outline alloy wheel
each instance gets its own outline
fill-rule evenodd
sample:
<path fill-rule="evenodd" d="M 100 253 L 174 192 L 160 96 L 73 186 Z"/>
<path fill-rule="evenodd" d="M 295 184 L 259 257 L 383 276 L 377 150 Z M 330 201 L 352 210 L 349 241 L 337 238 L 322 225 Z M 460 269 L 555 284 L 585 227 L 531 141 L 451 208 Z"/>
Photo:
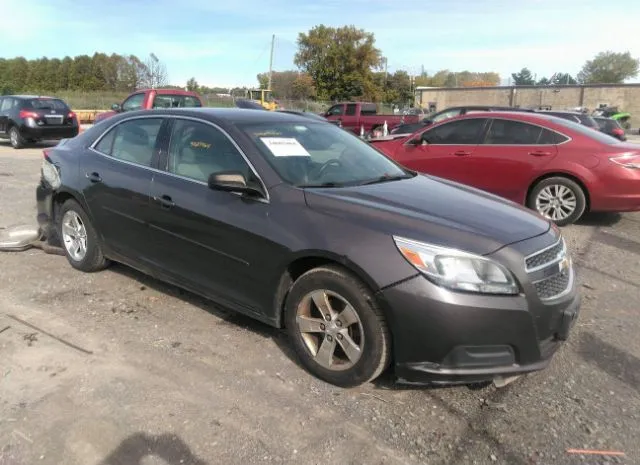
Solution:
<path fill-rule="evenodd" d="M 82 261 L 86 255 L 87 251 L 87 234 L 85 226 L 79 215 L 74 210 L 69 210 L 64 215 L 62 219 L 62 237 L 65 248 L 72 259 L 77 262 Z"/>
<path fill-rule="evenodd" d="M 326 290 L 317 290 L 308 294 L 301 300 L 296 313 L 296 323 L 300 334 L 307 348 L 317 363 L 324 368 L 336 371 L 346 370 L 354 366 L 361 357 L 365 341 L 362 323 L 358 314 L 352 305 L 342 296 L 332 291 Z"/>
<path fill-rule="evenodd" d="M 576 195 L 569 187 L 559 184 L 553 184 L 543 188 L 538 194 L 535 200 L 536 210 L 545 217 L 551 220 L 556 221 L 564 220 L 573 214 L 577 206 L 577 200 Z"/>

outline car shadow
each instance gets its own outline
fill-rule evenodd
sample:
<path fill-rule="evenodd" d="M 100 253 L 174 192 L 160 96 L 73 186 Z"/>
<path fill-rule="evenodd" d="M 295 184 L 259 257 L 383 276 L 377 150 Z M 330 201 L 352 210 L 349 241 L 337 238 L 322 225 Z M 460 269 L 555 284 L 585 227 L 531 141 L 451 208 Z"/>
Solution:
<path fill-rule="evenodd" d="M 195 456 L 185 442 L 178 436 L 174 434 L 168 433 L 157 435 L 151 435 L 140 432 L 129 436 L 122 441 L 109 455 L 99 462 L 99 465 L 142 465 L 147 462 L 147 457 L 156 457 L 162 459 L 167 465 L 208 465 L 208 463 Z"/>
<path fill-rule="evenodd" d="M 108 269 L 136 281 L 145 286 L 166 295 L 174 297 L 199 308 L 220 319 L 220 325 L 230 325 L 250 331 L 266 339 L 271 339 L 278 348 L 294 363 L 300 368 L 304 369 L 288 340 L 286 332 L 282 329 L 275 328 L 248 316 L 222 306 L 206 298 L 176 286 L 164 282 L 122 264 L 114 263 Z"/>
<path fill-rule="evenodd" d="M 618 213 L 606 212 L 587 212 L 582 218 L 578 220 L 577 225 L 586 226 L 612 226 L 620 222 L 622 218 L 622 214 Z"/>

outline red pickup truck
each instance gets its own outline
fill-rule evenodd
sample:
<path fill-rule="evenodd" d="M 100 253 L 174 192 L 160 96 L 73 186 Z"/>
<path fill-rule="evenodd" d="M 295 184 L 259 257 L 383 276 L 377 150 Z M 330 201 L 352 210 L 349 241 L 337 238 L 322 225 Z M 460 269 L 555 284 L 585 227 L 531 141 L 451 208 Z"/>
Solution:
<path fill-rule="evenodd" d="M 131 94 L 120 104 L 113 104 L 110 111 L 99 113 L 96 117 L 95 122 L 97 123 L 114 115 L 121 112 L 139 110 L 148 110 L 160 108 L 197 107 L 202 107 L 202 101 L 198 94 L 194 92 L 175 89 L 147 89 L 137 91 Z"/>
<path fill-rule="evenodd" d="M 354 102 L 337 103 L 330 107 L 327 112 L 322 115 L 330 121 L 336 121 L 344 128 L 359 134 L 363 130 L 365 135 L 369 135 L 376 129 L 382 129 L 386 120 L 388 130 L 400 124 L 411 123 L 417 123 L 419 119 L 419 115 L 409 115 L 377 114 L 377 107 L 376 103 Z"/>

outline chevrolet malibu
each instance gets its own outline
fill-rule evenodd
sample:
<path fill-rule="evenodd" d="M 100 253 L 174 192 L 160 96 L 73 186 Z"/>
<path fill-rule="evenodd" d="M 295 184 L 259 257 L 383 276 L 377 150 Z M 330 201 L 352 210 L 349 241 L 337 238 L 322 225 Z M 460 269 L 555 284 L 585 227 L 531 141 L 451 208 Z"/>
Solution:
<path fill-rule="evenodd" d="M 497 381 L 545 368 L 575 322 L 580 302 L 568 249 L 558 229 L 547 220 L 515 204 L 478 190 L 403 168 L 355 136 L 332 125 L 291 114 L 234 109 L 174 109 L 120 114 L 44 152 L 41 181 L 37 189 L 39 225 L 50 242 L 60 242 L 72 267 L 85 272 L 99 271 L 114 260 L 186 289 L 273 326 L 285 328 L 303 365 L 317 377 L 339 386 L 353 386 L 373 380 L 392 364 L 398 381 L 443 384 Z"/>

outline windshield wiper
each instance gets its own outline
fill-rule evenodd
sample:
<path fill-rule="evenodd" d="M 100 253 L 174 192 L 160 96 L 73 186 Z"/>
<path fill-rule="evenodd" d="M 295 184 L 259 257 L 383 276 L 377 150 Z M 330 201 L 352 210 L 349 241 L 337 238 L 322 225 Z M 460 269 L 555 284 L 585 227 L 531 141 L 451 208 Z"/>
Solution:
<path fill-rule="evenodd" d="M 359 185 L 367 185 L 380 183 L 406 179 L 413 177 L 412 175 L 406 174 L 401 175 L 387 175 L 381 176 L 377 178 L 372 179 L 361 182 Z"/>
<path fill-rule="evenodd" d="M 325 183 L 309 184 L 300 184 L 296 185 L 296 187 L 303 188 L 317 188 L 330 187 L 328 188 L 335 187 L 342 187 L 346 184 L 343 183 L 333 182 L 323 182 Z"/>

